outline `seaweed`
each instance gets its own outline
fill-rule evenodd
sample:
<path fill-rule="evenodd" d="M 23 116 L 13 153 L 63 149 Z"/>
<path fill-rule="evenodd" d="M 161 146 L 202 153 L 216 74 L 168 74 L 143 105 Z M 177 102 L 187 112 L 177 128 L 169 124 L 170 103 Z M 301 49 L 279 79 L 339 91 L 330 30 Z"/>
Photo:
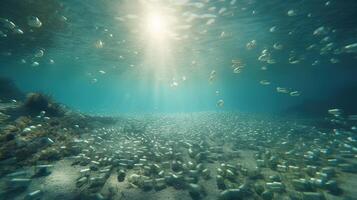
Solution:
<path fill-rule="evenodd" d="M 55 117 L 63 116 L 65 112 L 62 106 L 54 101 L 51 96 L 39 93 L 29 93 L 27 96 L 25 101 L 23 105 L 25 109 L 29 114 L 34 115 L 38 115 L 40 112 L 45 111 L 47 116 L 57 116 Z"/>

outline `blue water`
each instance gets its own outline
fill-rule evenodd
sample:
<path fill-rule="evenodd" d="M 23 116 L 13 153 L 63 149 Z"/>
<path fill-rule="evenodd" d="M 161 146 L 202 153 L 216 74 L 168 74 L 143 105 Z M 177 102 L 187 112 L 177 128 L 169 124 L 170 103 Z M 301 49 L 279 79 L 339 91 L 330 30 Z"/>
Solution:
<path fill-rule="evenodd" d="M 191 1 L 187 0 L 157 1 L 147 1 L 143 4 L 138 1 L 65 1 L 45 0 L 39 1 L 31 7 L 26 7 L 27 1 L 8 1 L 3 2 L 0 11 L 0 18 L 7 19 L 23 30 L 23 34 L 16 34 L 2 23 L 0 30 L 8 36 L 0 38 L 0 75 L 12 78 L 21 90 L 28 91 L 40 91 L 51 95 L 58 101 L 76 110 L 94 114 L 108 114 L 154 112 L 179 112 L 235 110 L 246 112 L 283 113 L 288 109 L 310 100 L 322 101 L 329 106 L 341 105 L 345 110 L 354 109 L 352 99 L 340 103 L 338 93 L 346 88 L 356 87 L 357 83 L 356 53 L 348 53 L 343 51 L 344 46 L 357 42 L 357 2 L 352 0 L 344 1 L 326 1 L 314 0 L 284 1 L 280 0 L 268 1 L 247 0 L 229 1 Z M 164 28 L 176 33 L 175 37 L 167 33 L 161 37 L 159 32 L 153 33 L 145 29 L 151 23 L 147 13 L 160 13 L 161 21 L 168 21 Z M 258 58 L 266 47 L 274 60 L 274 65 L 259 61 Z M 41 28 L 35 28 L 28 25 L 28 16 L 37 16 L 42 23 Z M 239 74 L 233 72 L 232 61 L 239 59 L 245 66 Z M 292 91 L 298 91 L 300 96 L 278 93 L 275 87 L 284 87 Z M 293 55 L 300 60 L 298 64 L 289 64 L 289 55 Z M 249 51 L 246 46 L 251 40 L 256 40 L 257 46 Z M 322 25 L 327 33 L 313 35 L 314 31 Z M 211 84 L 209 79 L 212 70 L 216 71 L 216 78 Z M 323 53 L 319 50 L 330 43 L 332 48 Z M 274 43 L 282 44 L 284 49 L 278 50 L 273 48 Z M 45 52 L 41 58 L 33 55 L 41 49 Z M 266 86 L 258 83 L 262 80 L 267 80 L 272 83 Z M 216 106 L 219 100 L 224 100 L 224 106 Z M 317 45 L 310 50 L 305 49 L 311 45 Z M 196 16 L 195 20 L 189 21 L 190 16 Z M 330 59 L 337 59 L 338 63 L 332 63 Z M 40 66 L 32 66 L 33 62 L 38 62 Z M 288 15 L 289 10 L 293 10 L 293 16 Z M 209 19 L 215 20 L 212 24 L 208 24 Z M 270 29 L 275 26 L 276 30 L 271 33 Z M 98 47 L 98 41 L 102 41 L 103 45 Z M 312 65 L 316 59 L 320 64 Z M 27 63 L 20 63 L 23 58 Z M 268 70 L 261 70 L 265 66 Z"/>

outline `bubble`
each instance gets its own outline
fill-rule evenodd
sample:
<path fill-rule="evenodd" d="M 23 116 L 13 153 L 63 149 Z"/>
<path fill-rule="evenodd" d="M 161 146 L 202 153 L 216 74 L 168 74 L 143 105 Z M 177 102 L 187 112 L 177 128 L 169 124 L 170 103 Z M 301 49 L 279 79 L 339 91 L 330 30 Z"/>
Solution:
<path fill-rule="evenodd" d="M 224 105 L 224 100 L 221 99 L 217 101 L 217 106 L 219 107 L 223 107 Z"/>
<path fill-rule="evenodd" d="M 99 70 L 99 73 L 104 74 L 106 74 L 106 72 L 102 70 Z"/>
<path fill-rule="evenodd" d="M 217 90 L 216 89 L 215 93 L 218 97 L 220 94 L 221 93 Z"/>
<path fill-rule="evenodd" d="M 29 18 L 28 16 L 27 23 L 30 27 L 36 28 L 40 28 L 42 26 L 42 22 L 39 20 L 40 19 L 34 16 L 30 16 Z"/>
<path fill-rule="evenodd" d="M 49 59 L 49 63 L 52 64 L 56 63 L 55 62 L 53 59 Z"/>

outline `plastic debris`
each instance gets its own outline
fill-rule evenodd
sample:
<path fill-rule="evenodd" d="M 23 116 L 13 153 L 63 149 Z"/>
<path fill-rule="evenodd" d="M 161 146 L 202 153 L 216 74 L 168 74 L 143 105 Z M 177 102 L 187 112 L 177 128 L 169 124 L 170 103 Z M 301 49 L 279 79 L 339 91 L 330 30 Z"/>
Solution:
<path fill-rule="evenodd" d="M 39 20 L 40 19 L 34 16 L 30 16 L 29 18 L 28 16 L 27 23 L 30 27 L 36 28 L 40 28 L 42 26 L 42 22 Z"/>
<path fill-rule="evenodd" d="M 261 80 L 260 83 L 262 85 L 270 85 L 272 83 L 269 81 L 265 80 Z"/>
<path fill-rule="evenodd" d="M 297 15 L 295 10 L 292 9 L 288 11 L 287 14 L 288 16 L 293 17 L 291 16 L 296 16 Z"/>
<path fill-rule="evenodd" d="M 104 47 L 104 42 L 102 40 L 98 40 L 97 42 L 96 40 L 95 46 L 96 48 L 100 49 Z"/>
<path fill-rule="evenodd" d="M 224 105 L 224 101 L 221 99 L 217 101 L 217 106 L 219 107 L 223 107 Z"/>

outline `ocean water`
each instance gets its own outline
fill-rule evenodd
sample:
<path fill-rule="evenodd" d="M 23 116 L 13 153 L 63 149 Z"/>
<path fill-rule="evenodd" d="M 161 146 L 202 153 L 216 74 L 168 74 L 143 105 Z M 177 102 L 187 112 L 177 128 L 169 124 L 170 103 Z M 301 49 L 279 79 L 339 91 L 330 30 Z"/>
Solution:
<path fill-rule="evenodd" d="M 353 0 L 338 1 L 334 0 L 160 0 L 1 0 L 0 8 L 0 199 L 233 199 L 295 199 L 312 200 L 317 199 L 338 200 L 357 199 L 357 194 L 354 189 L 357 184 L 357 116 L 357 61 L 357 2 Z"/>

